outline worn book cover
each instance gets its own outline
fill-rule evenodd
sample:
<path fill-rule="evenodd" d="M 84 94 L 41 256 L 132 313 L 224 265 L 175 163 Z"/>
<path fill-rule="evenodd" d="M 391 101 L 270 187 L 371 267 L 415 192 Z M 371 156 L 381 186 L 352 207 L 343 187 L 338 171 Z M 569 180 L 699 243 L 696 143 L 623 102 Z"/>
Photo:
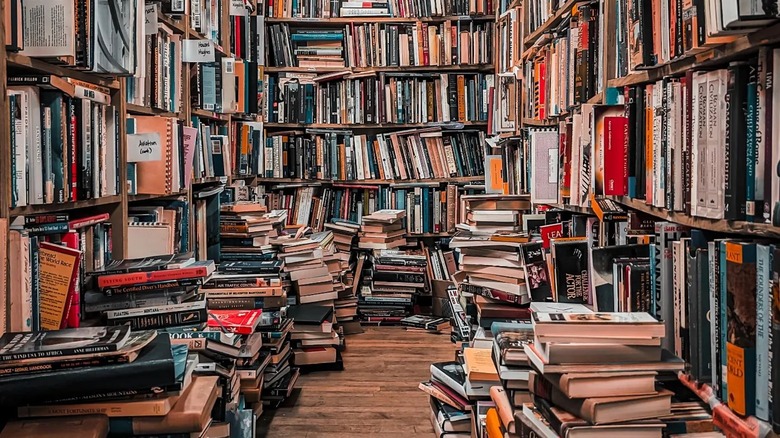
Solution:
<path fill-rule="evenodd" d="M 553 263 L 555 270 L 556 298 L 558 302 L 575 303 L 583 304 L 588 302 L 589 281 L 590 283 L 588 242 L 582 238 L 577 240 L 553 241 L 552 246 Z"/>
<path fill-rule="evenodd" d="M 116 327 L 103 327 L 81 328 L 29 333 L 8 333 L 0 337 L 0 362 L 7 361 L 41 358 L 55 358 L 64 356 L 83 355 L 116 351 L 122 348 L 129 336 L 130 330 L 128 326 L 118 326 Z"/>
<path fill-rule="evenodd" d="M 528 289 L 528 293 L 533 301 L 541 302 L 552 300 L 552 291 L 548 274 L 547 264 L 545 258 L 542 244 L 538 242 L 523 244 L 520 249 L 521 257 L 526 275 L 526 284 Z"/>

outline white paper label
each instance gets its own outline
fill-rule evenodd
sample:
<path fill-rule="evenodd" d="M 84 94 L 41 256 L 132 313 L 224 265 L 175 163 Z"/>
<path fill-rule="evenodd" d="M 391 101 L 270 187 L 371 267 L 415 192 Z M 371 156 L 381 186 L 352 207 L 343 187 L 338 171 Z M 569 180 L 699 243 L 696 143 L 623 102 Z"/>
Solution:
<path fill-rule="evenodd" d="M 558 151 L 554 149 L 548 149 L 548 183 L 552 184 L 557 183 L 558 179 L 558 161 L 559 157 L 558 155 Z"/>
<path fill-rule="evenodd" d="M 142 162 L 159 161 L 162 159 L 161 144 L 161 138 L 159 133 L 142 133 L 138 134 L 127 134 L 127 143 L 128 151 L 127 162 Z"/>
<path fill-rule="evenodd" d="M 145 6 L 145 20 L 144 29 L 145 35 L 151 35 L 156 34 L 158 30 L 157 11 L 157 4 L 150 4 Z"/>
<path fill-rule="evenodd" d="M 229 16 L 248 16 L 248 11 L 245 5 L 245 0 L 231 0 L 230 3 Z"/>
<path fill-rule="evenodd" d="M 183 47 L 182 54 L 182 61 L 190 63 L 204 63 L 215 62 L 215 48 L 211 40 L 182 40 Z"/>

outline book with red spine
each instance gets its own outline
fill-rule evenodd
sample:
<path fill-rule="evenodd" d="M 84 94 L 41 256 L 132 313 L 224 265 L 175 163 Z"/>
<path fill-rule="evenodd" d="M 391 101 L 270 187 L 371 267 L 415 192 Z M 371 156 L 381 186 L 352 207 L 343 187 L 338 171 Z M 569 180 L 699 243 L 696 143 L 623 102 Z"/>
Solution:
<path fill-rule="evenodd" d="M 207 277 L 213 273 L 215 269 L 214 261 L 199 261 L 180 269 L 170 269 L 154 271 L 125 273 L 99 276 L 97 280 L 98 287 L 102 289 L 110 287 L 114 287 L 155 282 L 190 279 Z"/>
<path fill-rule="evenodd" d="M 109 213 L 104 213 L 96 215 L 70 220 L 68 223 L 69 228 L 72 230 L 77 230 L 83 228 L 89 227 L 109 220 Z"/>
<path fill-rule="evenodd" d="M 255 310 L 209 310 L 208 328 L 212 329 L 221 330 L 243 335 L 253 334 L 260 321 L 262 310 L 257 309 Z"/>
<path fill-rule="evenodd" d="M 604 135 L 606 140 L 603 146 L 604 150 L 604 194 L 608 196 L 623 196 L 627 195 L 628 187 L 628 167 L 626 145 L 626 136 L 627 118 L 623 116 L 618 117 L 605 117 Z"/>

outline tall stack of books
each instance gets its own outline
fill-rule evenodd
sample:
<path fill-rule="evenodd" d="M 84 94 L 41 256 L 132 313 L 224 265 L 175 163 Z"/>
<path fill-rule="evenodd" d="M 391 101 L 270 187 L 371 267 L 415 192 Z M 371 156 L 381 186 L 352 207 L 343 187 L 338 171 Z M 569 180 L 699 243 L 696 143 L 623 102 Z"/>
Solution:
<path fill-rule="evenodd" d="M 269 357 L 269 362 L 265 369 L 261 393 L 256 396 L 262 399 L 263 406 L 271 408 L 277 408 L 291 395 L 299 375 L 299 369 L 292 366 L 292 355 L 290 334 L 293 326 L 293 321 L 285 312 L 284 316 L 275 317 L 270 323 L 261 322 L 257 330 L 263 338 L 262 355 Z"/>
<path fill-rule="evenodd" d="M 6 411 L 13 408 L 20 419 L 6 426 L 9 431 L 39 421 L 38 417 L 59 417 L 42 421 L 67 428 L 72 416 L 99 414 L 102 418 L 84 417 L 86 423 L 97 422 L 96 427 L 118 436 L 176 435 L 203 435 L 230 427 L 236 434 L 242 431 L 240 423 L 222 425 L 222 417 L 226 414 L 224 392 L 218 378 L 200 374 L 197 369 L 202 365 L 198 355 L 188 353 L 188 347 L 181 345 L 171 345 L 169 338 L 154 331 L 133 331 L 128 324 L 122 326 L 67 329 L 56 331 L 5 334 L 0 340 L 0 403 Z"/>
<path fill-rule="evenodd" d="M 332 301 L 338 298 L 338 292 L 334 286 L 333 276 L 323 258 L 326 252 L 321 245 L 324 235 L 318 235 L 310 234 L 309 228 L 301 228 L 296 235 L 285 235 L 273 240 L 272 244 L 278 249 L 277 257 L 284 263 L 284 272 L 288 273 L 296 295 L 296 303 L 301 304 L 328 302 L 332 305 Z"/>
<path fill-rule="evenodd" d="M 214 261 L 195 261 L 191 252 L 138 259 L 114 260 L 110 262 L 101 270 L 92 273 L 92 288 L 85 293 L 85 308 L 90 312 L 101 313 L 108 325 L 128 325 L 135 330 L 159 329 L 205 323 L 207 319 L 206 296 L 201 286 L 215 270 Z"/>
<path fill-rule="evenodd" d="M 219 218 L 220 236 L 220 261 L 269 260 L 273 257 L 273 250 L 269 240 L 279 235 L 280 229 L 286 221 L 287 210 L 275 210 L 267 213 L 266 207 L 262 204 L 250 202 L 238 202 L 221 205 Z"/>
<path fill-rule="evenodd" d="M 332 222 L 326 223 L 324 226 L 325 229 L 330 230 L 333 234 L 334 244 L 338 252 L 349 253 L 352 251 L 353 245 L 356 237 L 360 231 L 361 224 L 341 219 L 333 219 Z"/>
<path fill-rule="evenodd" d="M 362 249 L 378 249 L 383 250 L 396 248 L 407 245 L 405 237 L 406 231 L 402 219 L 406 217 L 406 212 L 403 210 L 392 210 L 386 209 L 376 211 L 368 215 L 362 217 L 361 231 L 359 235 L 359 240 L 358 247 Z"/>
<path fill-rule="evenodd" d="M 661 347 L 661 341 L 665 334 L 665 325 L 646 313 L 540 313 L 533 314 L 534 342 L 524 347 L 533 368 L 529 378 L 529 386 L 534 402 L 525 404 L 517 416 L 525 433 L 532 431 L 546 436 L 565 435 L 576 430 L 589 431 L 604 436 L 629 436 L 639 433 L 660 437 L 665 424 L 658 419 L 671 415 L 672 392 L 665 389 L 657 389 L 657 376 L 659 372 L 678 372 L 684 369 L 686 363 Z"/>
<path fill-rule="evenodd" d="M 396 250 L 374 250 L 368 259 L 369 265 L 363 276 L 360 292 L 358 309 L 363 322 L 380 324 L 385 323 L 398 323 L 410 314 L 416 297 L 426 286 L 427 258 L 423 255 L 410 254 L 404 251 Z"/>
<path fill-rule="evenodd" d="M 293 322 L 291 337 L 293 345 L 293 361 L 295 365 L 303 370 L 343 370 L 343 364 L 339 350 L 341 343 L 341 338 L 334 328 L 335 316 L 333 306 L 314 304 L 305 304 L 290 307 L 289 315 Z"/>

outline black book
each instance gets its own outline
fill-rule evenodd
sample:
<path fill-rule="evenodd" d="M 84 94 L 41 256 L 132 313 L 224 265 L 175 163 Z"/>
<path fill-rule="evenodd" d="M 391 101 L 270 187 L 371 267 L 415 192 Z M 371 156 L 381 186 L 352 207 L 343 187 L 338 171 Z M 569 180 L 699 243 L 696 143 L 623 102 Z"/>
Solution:
<path fill-rule="evenodd" d="M 548 301 L 552 299 L 552 294 L 547 267 L 541 242 L 533 242 L 521 245 L 520 249 L 520 253 L 526 273 L 526 282 L 530 296 L 532 301 L 539 302 Z"/>
<path fill-rule="evenodd" d="M 755 67 L 745 63 L 732 63 L 728 69 L 728 81 L 726 101 L 727 107 L 727 119 L 725 158 L 724 157 L 726 171 L 724 195 L 725 199 L 724 208 L 724 219 L 729 220 L 744 220 L 746 211 L 746 180 L 745 175 L 747 163 L 747 147 L 746 143 L 747 133 L 747 85 L 751 70 Z"/>
<path fill-rule="evenodd" d="M 310 305 L 304 305 L 290 306 L 287 312 L 287 317 L 293 320 L 295 324 L 311 324 L 316 325 L 321 324 L 325 321 L 330 319 L 333 311 L 332 307 L 326 306 Z"/>
<path fill-rule="evenodd" d="M 593 299 L 596 304 L 599 311 L 609 312 L 616 311 L 616 304 L 614 298 L 614 286 L 613 264 L 615 259 L 624 258 L 649 258 L 650 254 L 649 245 L 623 245 L 619 246 L 615 246 L 596 248 L 592 248 L 591 258 L 592 268 L 590 281 L 592 285 L 590 289 L 593 295 Z"/>
<path fill-rule="evenodd" d="M 157 336 L 141 353 L 137 359 L 130 363 L 54 371 L 47 373 L 11 376 L 0 379 L 0 406 L 9 407 L 40 403 L 48 401 L 116 391 L 136 391 L 156 387 L 166 387 L 176 384 L 176 370 L 170 342 L 168 336 Z"/>
<path fill-rule="evenodd" d="M 590 278 L 589 271 L 589 255 L 587 239 L 578 240 L 552 241 L 551 250 L 556 278 L 556 297 L 558 302 L 567 303 L 579 303 L 583 304 L 588 302 L 588 291 Z"/>
<path fill-rule="evenodd" d="M 107 264 L 103 270 L 94 272 L 97 276 L 137 272 L 146 272 L 177 268 L 186 266 L 190 261 L 194 261 L 194 254 L 191 252 L 177 254 L 161 255 L 141 258 L 120 260 L 113 260 Z"/>
<path fill-rule="evenodd" d="M 122 347 L 129 337 L 130 329 L 126 326 L 117 326 L 115 327 L 91 327 L 27 333 L 7 333 L 0 337 L 0 362 L 28 359 L 51 358 L 117 351 Z"/>
<path fill-rule="evenodd" d="M 772 386 L 770 397 L 772 408 L 771 416 L 772 426 L 775 433 L 780 433 L 780 382 L 780 367 L 777 362 L 780 357 L 780 294 L 776 291 L 780 284 L 780 247 L 773 250 L 771 277 L 772 305 L 771 324 L 770 345 L 772 361 L 771 368 L 771 377 Z"/>
<path fill-rule="evenodd" d="M 229 261 L 221 263 L 218 268 L 218 272 L 225 273 L 250 274 L 271 274 L 280 273 L 282 266 L 282 261 L 271 260 L 273 261 Z"/>
<path fill-rule="evenodd" d="M 423 273 L 406 272 L 384 271 L 373 271 L 373 273 L 371 274 L 373 281 L 407 283 L 425 283 L 425 274 Z"/>

